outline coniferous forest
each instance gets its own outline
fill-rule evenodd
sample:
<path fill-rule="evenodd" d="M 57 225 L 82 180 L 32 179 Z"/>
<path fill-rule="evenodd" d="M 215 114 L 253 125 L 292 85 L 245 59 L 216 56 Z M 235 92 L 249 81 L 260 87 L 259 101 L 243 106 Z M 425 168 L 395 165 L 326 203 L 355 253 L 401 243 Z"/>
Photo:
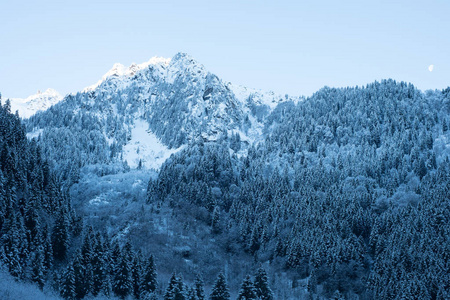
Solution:
<path fill-rule="evenodd" d="M 11 111 L 9 100 L 1 100 L 0 113 L 0 278 L 10 283 L 8 292 L 0 287 L 0 298 L 61 299 L 162 299 L 166 300 L 287 299 L 450 299 L 450 89 L 423 92 L 408 83 L 385 80 L 362 87 L 324 88 L 305 99 L 284 98 L 271 109 L 250 95 L 241 105 L 229 90 L 217 88 L 221 80 L 210 76 L 205 83 L 214 87 L 190 91 L 190 77 L 172 85 L 165 83 L 148 92 L 135 82 L 119 92 L 106 90 L 114 81 L 107 82 L 97 90 L 70 95 L 50 109 L 23 120 Z M 171 149 L 178 149 L 157 169 L 145 168 L 145 161 L 131 167 L 123 158 L 124 149 L 131 138 L 132 115 L 138 112 L 150 129 Z M 165 98 L 148 110 L 148 95 Z M 140 72 L 133 80 L 148 80 L 148 73 Z M 258 125 L 259 139 L 249 138 Z M 191 112 L 203 102 L 197 116 Z"/>

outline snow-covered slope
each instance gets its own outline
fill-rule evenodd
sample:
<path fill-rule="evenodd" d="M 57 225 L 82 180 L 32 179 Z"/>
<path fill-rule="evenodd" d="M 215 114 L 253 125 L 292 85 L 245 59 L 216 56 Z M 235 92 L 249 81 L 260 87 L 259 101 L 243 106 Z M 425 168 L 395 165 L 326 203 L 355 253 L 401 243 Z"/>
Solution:
<path fill-rule="evenodd" d="M 28 118 L 34 114 L 39 111 L 43 111 L 62 100 L 63 98 L 58 92 L 50 88 L 43 92 L 38 91 L 37 93 L 28 97 L 24 99 L 18 98 L 14 98 L 10 99 L 11 103 L 11 111 L 15 112 L 17 110 L 21 118 Z"/>
<path fill-rule="evenodd" d="M 175 153 L 183 148 L 183 146 L 178 149 L 170 149 L 161 142 L 148 128 L 148 124 L 142 120 L 135 120 L 134 124 L 131 131 L 131 138 L 123 149 L 123 158 L 131 168 L 137 168 L 140 163 L 147 168 L 158 169 L 171 154 Z"/>

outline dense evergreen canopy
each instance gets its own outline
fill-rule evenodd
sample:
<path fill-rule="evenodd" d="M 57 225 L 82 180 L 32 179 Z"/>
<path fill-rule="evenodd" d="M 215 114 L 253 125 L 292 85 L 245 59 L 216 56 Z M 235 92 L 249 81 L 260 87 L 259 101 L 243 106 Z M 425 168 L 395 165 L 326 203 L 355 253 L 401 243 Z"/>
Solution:
<path fill-rule="evenodd" d="M 256 259 L 283 262 L 286 269 L 295 269 L 304 278 L 315 275 L 310 284 L 323 286 L 325 293 L 331 297 L 336 290 L 376 298 L 387 298 L 393 295 L 416 293 L 421 298 L 446 298 L 450 277 L 444 266 L 448 265 L 450 219 L 450 153 L 449 149 L 450 99 L 448 93 L 439 91 L 422 93 L 409 84 L 387 80 L 362 87 L 338 89 L 324 88 L 308 99 L 295 105 L 289 102 L 280 104 L 267 119 L 265 127 L 265 142 L 251 145 L 246 156 L 229 155 L 227 139 L 214 143 L 196 143 L 165 162 L 157 179 L 150 182 L 148 202 L 173 200 L 190 202 L 208 209 L 212 215 L 218 210 L 222 211 L 219 224 L 229 237 L 228 241 L 238 241 L 242 249 L 254 255 Z M 215 228 L 214 232 L 221 232 L 220 228 Z"/>
<path fill-rule="evenodd" d="M 224 256 L 250 260 L 254 266 L 265 265 L 251 279 L 242 268 L 237 279 L 229 277 L 230 270 L 220 274 L 214 284 L 205 287 L 202 278 L 193 279 L 196 273 L 189 249 L 177 250 L 191 270 L 185 284 L 176 266 L 164 261 L 164 280 L 157 281 L 158 260 L 151 254 L 151 245 L 158 241 L 145 241 L 150 246 L 142 249 L 131 242 L 126 228 L 112 235 L 99 226 L 92 226 L 72 206 L 68 191 L 78 179 L 81 166 L 96 164 L 113 164 L 121 160 L 120 154 L 129 137 L 129 119 L 109 110 L 105 118 L 98 118 L 98 112 L 115 104 L 119 112 L 136 112 L 143 98 L 136 83 L 128 87 L 136 95 L 127 106 L 128 97 L 121 94 L 81 93 L 69 96 L 59 105 L 26 121 L 29 132 L 36 127 L 44 128 L 41 138 L 27 140 L 24 126 L 17 115 L 11 114 L 8 101 L 0 109 L 0 255 L 2 263 L 13 277 L 34 282 L 39 288 L 54 287 L 65 299 L 80 299 L 86 296 L 131 297 L 138 299 L 206 299 L 205 293 L 211 299 L 280 299 L 287 293 L 268 279 L 287 274 L 293 290 L 301 284 L 301 297 L 314 296 L 372 299 L 448 299 L 450 287 L 450 95 L 449 90 L 420 92 L 413 85 L 385 79 L 362 87 L 334 89 L 326 87 L 301 102 L 284 101 L 271 110 L 263 105 L 256 107 L 245 116 L 239 111 L 221 124 L 233 123 L 229 130 L 220 127 L 213 140 L 200 135 L 217 116 L 207 110 L 198 120 L 186 113 L 190 106 L 182 101 L 188 87 L 155 106 L 164 115 L 169 125 L 158 122 L 157 114 L 145 115 L 151 129 L 167 144 L 174 147 L 184 144 L 184 148 L 166 160 L 156 176 L 150 179 L 146 199 L 136 199 L 143 211 L 146 206 L 156 215 L 165 209 L 172 212 L 171 220 L 188 232 L 190 223 L 176 216 L 183 210 L 183 217 L 201 224 L 207 229 L 203 240 L 220 246 Z M 217 94 L 203 96 L 195 100 L 208 102 L 212 111 L 221 105 L 236 102 L 224 89 L 225 100 Z M 252 143 L 242 135 L 248 135 L 252 118 L 264 124 L 260 138 Z M 229 290 L 229 279 L 234 282 L 242 280 L 241 289 Z M 84 111 L 73 113 L 80 103 L 91 103 Z M 143 227 L 137 216 L 129 222 Z M 184 126 L 193 130 L 187 135 L 183 130 Z M 96 224 L 110 224 L 98 219 Z M 125 167 L 120 172 L 130 171 Z"/>

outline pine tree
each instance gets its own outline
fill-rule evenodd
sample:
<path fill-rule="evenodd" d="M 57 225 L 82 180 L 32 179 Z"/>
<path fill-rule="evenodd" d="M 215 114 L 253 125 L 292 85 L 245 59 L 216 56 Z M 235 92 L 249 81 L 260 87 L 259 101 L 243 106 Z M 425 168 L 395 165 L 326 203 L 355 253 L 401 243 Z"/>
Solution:
<path fill-rule="evenodd" d="M 257 299 L 257 296 L 255 288 L 250 276 L 248 275 L 247 275 L 244 280 L 241 286 L 237 300 L 250 300 Z"/>
<path fill-rule="evenodd" d="M 84 266 L 87 266 L 91 264 L 91 261 L 93 253 L 93 248 L 94 238 L 93 229 L 90 225 L 84 232 L 83 242 L 81 248 L 81 252 L 82 262 Z"/>
<path fill-rule="evenodd" d="M 186 300 L 185 292 L 183 284 L 179 285 L 176 285 L 173 290 L 173 300 Z"/>
<path fill-rule="evenodd" d="M 258 299 L 265 300 L 273 300 L 274 296 L 272 291 L 269 286 L 268 281 L 268 277 L 266 272 L 264 268 L 260 267 L 257 271 L 255 278 L 254 287 L 255 285 L 256 294 L 258 297 Z"/>
<path fill-rule="evenodd" d="M 130 241 L 127 241 L 123 247 L 122 250 L 122 254 L 127 260 L 130 265 L 130 267 L 133 260 L 134 255 Z"/>
<path fill-rule="evenodd" d="M 230 295 L 226 279 L 223 273 L 220 273 L 217 278 L 213 288 L 210 296 L 210 300 L 228 300 L 230 299 Z"/>
<path fill-rule="evenodd" d="M 211 222 L 211 228 L 213 233 L 216 234 L 220 233 L 221 230 L 220 225 L 220 210 L 218 206 L 215 206 L 212 213 Z"/>
<path fill-rule="evenodd" d="M 37 284 L 42 291 L 45 281 L 45 272 L 43 246 L 38 246 L 34 252 L 34 256 L 32 262 L 32 274 L 31 278 L 33 282 L 37 283 Z"/>
<path fill-rule="evenodd" d="M 170 279 L 164 295 L 164 300 L 174 300 L 174 287 L 178 284 L 177 282 L 177 278 L 175 273 L 173 273 Z"/>
<path fill-rule="evenodd" d="M 94 243 L 95 237 L 93 232 L 93 228 L 90 226 L 84 230 L 83 242 L 81 248 L 80 255 L 81 263 L 84 269 L 84 281 L 86 285 L 86 292 L 87 294 L 92 292 L 94 280 L 93 275 L 94 277 L 93 270 L 93 265 L 92 261 L 94 254 Z"/>
<path fill-rule="evenodd" d="M 17 221 L 16 219 L 17 228 L 18 240 L 20 243 L 17 248 L 19 252 L 19 262 L 21 270 L 20 278 L 24 279 L 27 264 L 28 264 L 30 252 L 27 238 L 27 232 L 25 228 L 23 216 L 19 214 L 17 214 Z"/>
<path fill-rule="evenodd" d="M 197 296 L 195 287 L 191 287 L 193 288 L 190 288 L 187 294 L 187 300 L 198 300 L 198 297 Z"/>
<path fill-rule="evenodd" d="M 152 254 L 149 258 L 145 267 L 143 276 L 141 286 L 142 291 L 145 292 L 150 293 L 155 291 L 157 287 L 157 277 L 156 268 L 153 255 Z"/>
<path fill-rule="evenodd" d="M 80 250 L 76 255 L 73 264 L 74 273 L 75 281 L 75 292 L 76 298 L 81 299 L 85 297 L 90 291 L 90 283 L 87 279 L 85 266 L 83 265 L 83 261 L 82 256 Z"/>
<path fill-rule="evenodd" d="M 94 248 L 91 259 L 92 278 L 91 289 L 92 295 L 97 296 L 101 292 L 106 278 L 106 274 L 104 256 L 104 250 L 100 234 L 96 234 L 95 243 Z"/>
<path fill-rule="evenodd" d="M 51 240 L 48 230 L 48 226 L 44 225 L 43 227 L 42 234 L 43 247 L 44 259 L 44 264 L 45 268 L 47 271 L 51 269 L 53 265 L 53 252 Z"/>
<path fill-rule="evenodd" d="M 6 112 L 7 114 L 11 114 L 11 106 L 10 99 L 7 99 L 5 102 L 4 106 L 3 107 L 3 108 Z"/>
<path fill-rule="evenodd" d="M 158 295 L 154 292 L 150 293 L 144 293 L 142 297 L 142 300 L 157 300 L 159 299 Z"/>
<path fill-rule="evenodd" d="M 130 266 L 127 256 L 123 255 L 119 262 L 119 264 L 116 269 L 112 286 L 113 291 L 115 295 L 123 299 L 127 296 L 132 293 L 131 274 Z"/>
<path fill-rule="evenodd" d="M 109 271 L 110 275 L 114 276 L 117 272 L 118 271 L 117 269 L 122 259 L 122 252 L 119 244 L 117 240 L 113 240 L 115 241 L 111 244 L 111 249 L 109 258 L 109 262 L 110 266 Z"/>
<path fill-rule="evenodd" d="M 164 300 L 186 300 L 186 298 L 184 292 L 184 286 L 182 280 L 182 278 L 176 275 L 178 274 L 174 273 L 173 273 L 169 281 L 168 288 L 167 286 L 166 291 L 164 295 Z"/>
<path fill-rule="evenodd" d="M 7 228 L 6 233 L 2 236 L 2 240 L 4 256 L 4 261 L 11 275 L 15 277 L 20 278 L 23 273 L 23 268 L 20 255 L 21 251 L 21 245 L 24 240 L 20 238 L 20 231 L 18 227 L 17 221 L 20 217 L 12 213 L 9 217 L 6 225 L 4 226 Z"/>
<path fill-rule="evenodd" d="M 29 250 L 33 250 L 32 246 L 36 240 L 40 238 L 40 224 L 38 210 L 38 196 L 36 195 L 37 191 L 35 191 L 32 196 L 32 198 L 26 203 L 25 212 L 25 216 L 24 221 L 27 231 L 28 241 L 30 248 Z"/>
<path fill-rule="evenodd" d="M 107 297 L 111 297 L 113 296 L 112 283 L 111 275 L 107 274 L 104 278 L 104 280 L 102 284 L 101 293 Z"/>
<path fill-rule="evenodd" d="M 133 294 L 135 298 L 136 299 L 140 299 L 142 290 L 141 291 L 142 276 L 143 272 L 141 255 L 140 252 L 136 252 L 133 258 L 131 273 Z"/>
<path fill-rule="evenodd" d="M 197 274 L 196 277 L 194 284 L 194 288 L 196 296 L 198 300 L 206 300 L 204 288 L 204 283 L 200 274 Z"/>
<path fill-rule="evenodd" d="M 61 261 L 66 258 L 66 255 L 69 247 L 70 229 L 68 215 L 65 209 L 61 208 L 55 223 L 52 234 L 52 241 L 54 258 Z"/>
<path fill-rule="evenodd" d="M 76 299 L 75 286 L 75 274 L 74 270 L 73 263 L 69 263 L 67 269 L 64 273 L 62 278 L 61 289 L 60 293 L 62 297 L 69 300 Z"/>

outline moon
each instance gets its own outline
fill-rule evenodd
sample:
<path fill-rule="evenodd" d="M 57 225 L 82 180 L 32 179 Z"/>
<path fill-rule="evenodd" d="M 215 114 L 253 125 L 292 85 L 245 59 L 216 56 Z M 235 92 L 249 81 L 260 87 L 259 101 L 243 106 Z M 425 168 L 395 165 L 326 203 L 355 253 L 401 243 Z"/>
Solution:
<path fill-rule="evenodd" d="M 431 66 L 430 64 L 428 68 L 429 72 L 432 72 L 434 68 L 434 66 L 432 63 Z"/>

